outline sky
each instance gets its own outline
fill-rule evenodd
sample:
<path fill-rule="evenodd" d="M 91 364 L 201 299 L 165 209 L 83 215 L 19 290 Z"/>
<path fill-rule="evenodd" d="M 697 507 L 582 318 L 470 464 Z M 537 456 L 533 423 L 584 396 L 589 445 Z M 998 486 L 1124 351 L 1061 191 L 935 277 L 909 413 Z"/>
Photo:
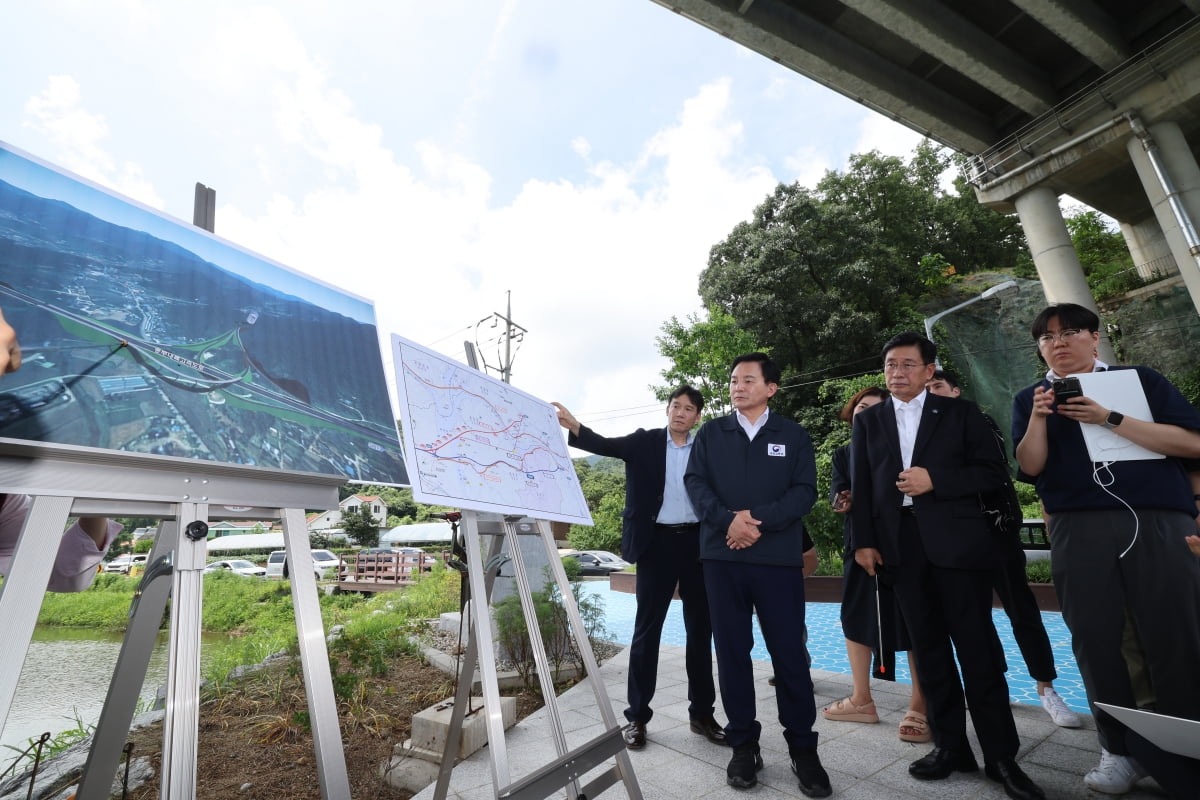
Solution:
<path fill-rule="evenodd" d="M 373 302 L 382 339 L 394 333 L 463 360 L 463 340 L 478 341 L 485 362 L 498 367 L 502 356 L 489 318 L 511 300 L 512 320 L 529 332 L 516 347 L 511 382 L 536 397 L 562 402 L 585 424 L 608 436 L 665 424 L 664 407 L 650 391 L 668 365 L 655 346 L 664 321 L 703 312 L 697 289 L 709 252 L 781 182 L 813 186 L 828 169 L 843 170 L 850 155 L 874 150 L 907 157 L 920 141 L 919 135 L 648 0 L 387 0 L 252 2 L 244 0 L 41 0 L 5 10 L 6 43 L 0 55 L 0 140 L 190 224 L 196 181 L 216 190 L 216 233 L 227 240 Z M 388 383 L 395 383 L 388 347 L 383 348 Z"/>

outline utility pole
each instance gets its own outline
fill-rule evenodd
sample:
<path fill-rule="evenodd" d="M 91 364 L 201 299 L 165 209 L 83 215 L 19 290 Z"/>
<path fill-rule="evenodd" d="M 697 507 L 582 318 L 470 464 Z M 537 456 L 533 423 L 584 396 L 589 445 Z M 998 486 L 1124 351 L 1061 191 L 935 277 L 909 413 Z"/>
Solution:
<path fill-rule="evenodd" d="M 205 186 L 201 182 L 196 182 L 194 196 L 194 215 L 193 222 L 194 226 L 199 227 L 210 232 L 215 232 L 215 190 Z"/>
<path fill-rule="evenodd" d="M 475 348 L 485 368 L 496 370 L 500 373 L 501 380 L 506 383 L 511 383 L 512 365 L 516 354 L 512 347 L 514 340 L 519 346 L 528 330 L 513 322 L 511 311 L 511 289 L 506 292 L 507 298 L 507 311 L 503 314 L 497 312 L 485 317 L 475 324 L 476 340 Z M 482 348 L 479 344 L 479 327 L 490 320 L 492 323 L 491 327 L 496 328 L 501 321 L 504 325 L 504 330 L 498 334 L 497 342 L 503 340 L 503 355 L 500 365 L 489 364 Z M 468 359 L 472 355 L 468 347 Z"/>

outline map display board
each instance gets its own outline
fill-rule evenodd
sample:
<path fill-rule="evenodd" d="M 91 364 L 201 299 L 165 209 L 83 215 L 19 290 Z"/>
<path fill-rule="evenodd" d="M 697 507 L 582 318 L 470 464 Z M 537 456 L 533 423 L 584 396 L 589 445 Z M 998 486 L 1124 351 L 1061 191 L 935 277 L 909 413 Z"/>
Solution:
<path fill-rule="evenodd" d="M 418 502 L 589 525 L 592 521 L 553 406 L 449 358 L 393 334 L 392 343 L 404 446 L 414 497 Z"/>
<path fill-rule="evenodd" d="M 372 304 L 368 301 L 322 283 L 0 144 L 0 307 L 18 335 L 24 355 L 22 369 L 0 379 L 0 437 L 338 475 L 354 481 L 402 485 L 408 482 L 387 388 Z"/>

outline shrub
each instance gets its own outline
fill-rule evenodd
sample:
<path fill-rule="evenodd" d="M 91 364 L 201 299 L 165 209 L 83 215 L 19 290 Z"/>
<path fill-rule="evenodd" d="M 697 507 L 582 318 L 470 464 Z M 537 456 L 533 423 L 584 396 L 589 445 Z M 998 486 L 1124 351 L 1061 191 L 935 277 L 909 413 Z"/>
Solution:
<path fill-rule="evenodd" d="M 1029 583 L 1053 583 L 1052 577 L 1051 562 L 1048 560 L 1031 561 L 1026 563 L 1026 572 Z"/>
<path fill-rule="evenodd" d="M 564 666 L 583 667 L 582 655 L 569 627 L 566 609 L 556 584 L 551 581 L 541 590 L 532 593 L 532 602 L 549 664 L 554 674 L 550 679 L 555 680 Z M 519 595 L 511 595 L 493 606 L 499 643 L 512 661 L 526 688 L 532 688 L 536 667 L 533 656 L 533 644 L 529 635 Z M 602 598 L 584 595 L 581 583 L 572 583 L 571 588 L 572 596 L 578 606 L 589 648 L 597 640 L 609 636 L 604 626 L 604 611 Z"/>

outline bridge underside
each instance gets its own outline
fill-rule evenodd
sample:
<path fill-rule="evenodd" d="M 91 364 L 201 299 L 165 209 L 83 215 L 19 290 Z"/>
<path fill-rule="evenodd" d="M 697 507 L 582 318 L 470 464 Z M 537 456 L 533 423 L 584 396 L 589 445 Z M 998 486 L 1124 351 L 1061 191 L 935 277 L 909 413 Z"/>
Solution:
<path fill-rule="evenodd" d="M 653 0 L 666 7 L 970 157 L 968 175 L 981 202 L 1003 211 L 1018 210 L 1035 256 L 1059 247 L 1061 220 L 1048 231 L 1031 226 L 1031 214 L 1044 215 L 1048 197 L 1069 194 L 1118 220 L 1138 264 L 1179 265 L 1194 298 L 1200 298 L 1200 242 L 1188 241 L 1188 217 L 1200 216 L 1200 172 L 1195 163 L 1200 141 L 1200 0 L 752 0 Z M 1048 294 L 1079 301 L 1079 281 L 1059 281 L 1054 274 L 1063 264 L 1038 263 Z"/>

